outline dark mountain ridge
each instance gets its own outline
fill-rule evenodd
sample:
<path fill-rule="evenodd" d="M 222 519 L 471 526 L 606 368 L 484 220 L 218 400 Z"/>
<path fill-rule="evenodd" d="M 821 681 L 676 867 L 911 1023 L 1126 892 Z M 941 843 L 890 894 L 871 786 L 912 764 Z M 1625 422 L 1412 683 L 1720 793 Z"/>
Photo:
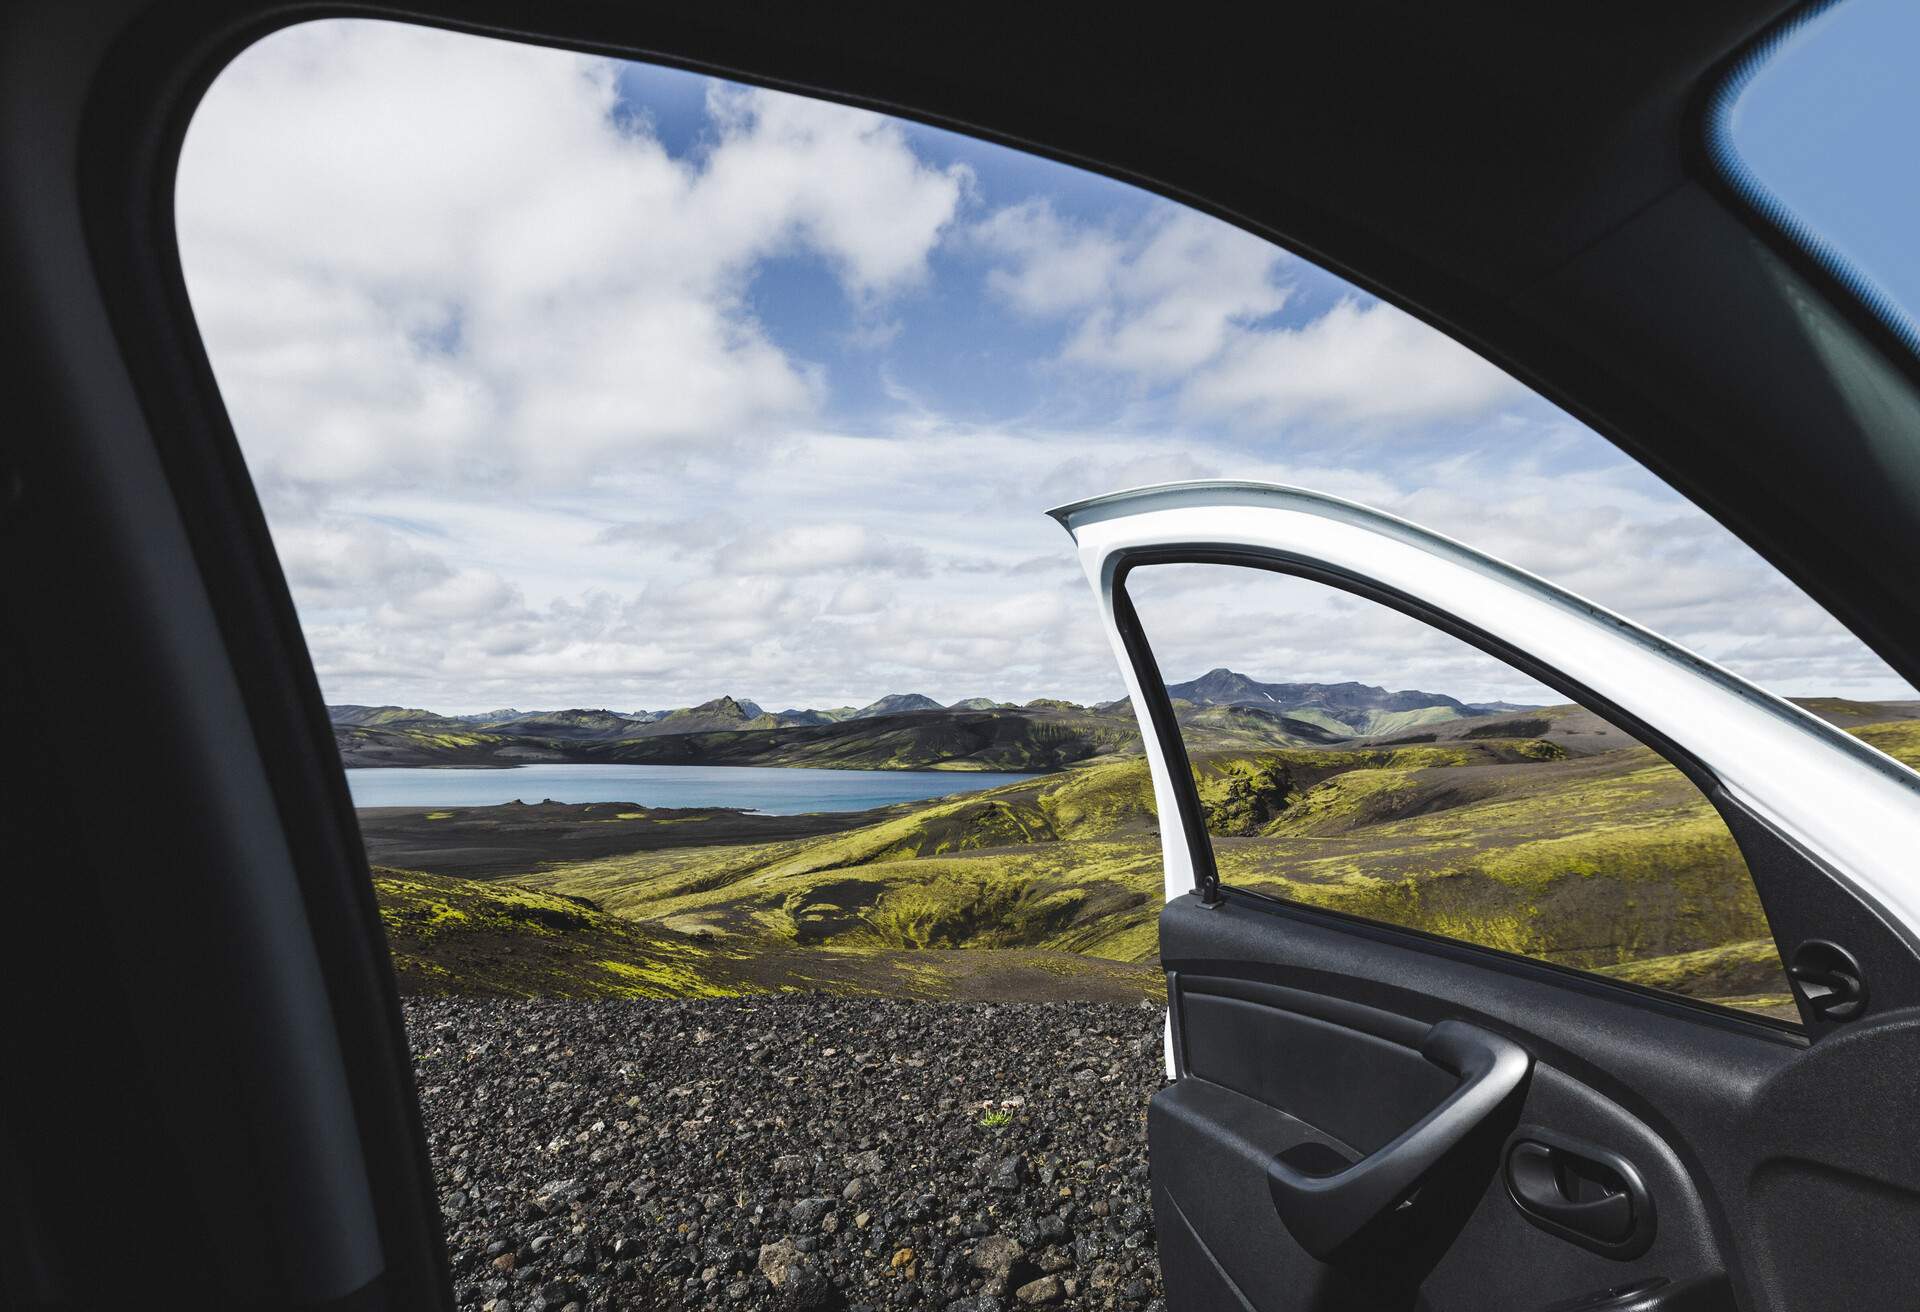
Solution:
<path fill-rule="evenodd" d="M 1350 711 L 1402 711 L 1442 706 L 1463 715 L 1477 713 L 1467 704 L 1447 695 L 1416 690 L 1390 691 L 1382 687 L 1352 681 L 1336 683 L 1265 683 L 1222 667 L 1188 682 L 1168 685 L 1169 696 L 1202 705 L 1245 705 L 1282 711 L 1309 708 L 1324 709 L 1337 715 Z"/>
<path fill-rule="evenodd" d="M 724 695 L 692 707 L 633 713 L 581 708 L 451 717 L 409 707 L 352 705 L 329 707 L 343 759 L 348 765 L 512 765 L 539 762 L 620 762 L 670 764 L 806 765 L 872 769 L 1049 770 L 1099 755 L 1137 750 L 1138 730 L 1126 699 L 1088 707 L 1058 698 L 1036 698 L 1020 707 L 972 697 L 947 708 L 921 693 L 887 694 L 866 706 L 769 712 L 749 700 Z M 1447 695 L 1358 683 L 1268 683 L 1222 668 L 1168 689 L 1192 745 L 1201 747 L 1312 746 L 1434 729 L 1436 725 L 1497 715 L 1492 705 L 1473 706 Z"/>

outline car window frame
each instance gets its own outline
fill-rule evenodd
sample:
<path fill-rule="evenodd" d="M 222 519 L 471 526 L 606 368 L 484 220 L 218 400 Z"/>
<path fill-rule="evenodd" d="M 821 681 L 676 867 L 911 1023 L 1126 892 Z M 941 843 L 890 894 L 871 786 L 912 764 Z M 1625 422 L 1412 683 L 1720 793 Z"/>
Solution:
<path fill-rule="evenodd" d="M 1503 964 L 1546 968 L 1562 979 L 1577 979 L 1726 1019 L 1755 1023 L 1795 1037 L 1807 1033 L 1803 1022 L 1762 1015 L 1464 939 L 1220 882 L 1213 845 L 1191 777 L 1191 761 L 1150 641 L 1126 585 L 1134 570 L 1169 564 L 1201 564 L 1251 568 L 1319 584 L 1386 607 L 1456 639 L 1538 681 L 1627 734 L 1680 772 L 1711 806 L 1738 850 L 1747 880 L 1760 897 L 1753 866 L 1757 857 L 1726 813 L 1717 774 L 1663 732 L 1523 650 L 1413 595 L 1322 565 L 1225 547 L 1197 551 L 1173 547 L 1116 552 L 1112 579 L 1116 620 L 1129 658 L 1142 673 L 1147 723 L 1175 780 L 1181 828 L 1195 866 L 1195 893 L 1210 904 L 1226 892 L 1365 929 L 1377 936 L 1405 935 L 1411 941 L 1493 957 Z M 1776 938 L 1775 951 L 1783 981 L 1789 968 Z"/>

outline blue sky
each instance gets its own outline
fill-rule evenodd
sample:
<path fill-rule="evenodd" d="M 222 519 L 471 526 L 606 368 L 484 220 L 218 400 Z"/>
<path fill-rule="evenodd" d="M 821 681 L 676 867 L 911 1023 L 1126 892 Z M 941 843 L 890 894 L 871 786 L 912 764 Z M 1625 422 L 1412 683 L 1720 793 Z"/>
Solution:
<path fill-rule="evenodd" d="M 1810 19 L 1759 68 L 1732 107 L 1727 127 L 1734 151 L 1767 189 L 1902 308 L 1909 320 L 1920 318 L 1920 244 L 1913 240 L 1920 223 L 1920 166 L 1916 165 L 1915 135 L 1920 125 L 1920 7 L 1910 0 L 1843 0 Z"/>
<path fill-rule="evenodd" d="M 211 90 L 186 139 L 176 197 L 192 300 L 331 699 L 474 711 L 505 705 L 664 708 L 731 693 L 771 706 L 861 704 L 885 693 L 1104 700 L 1120 687 L 1092 602 L 1047 505 L 1149 481 L 1232 476 L 1302 484 L 1392 509 L 1548 575 L 1786 693 L 1903 693 L 1879 661 L 1724 531 L 1597 437 L 1445 337 L 1251 235 L 1110 180 L 917 125 L 687 74 L 391 24 L 331 20 L 278 33 L 241 55 Z M 1191 595 L 1191 622 L 1161 652 L 1170 678 L 1225 664 L 1274 679 L 1357 678 L 1487 700 L 1530 696 L 1529 682 L 1339 597 L 1300 595 L 1251 614 L 1216 587 Z"/>

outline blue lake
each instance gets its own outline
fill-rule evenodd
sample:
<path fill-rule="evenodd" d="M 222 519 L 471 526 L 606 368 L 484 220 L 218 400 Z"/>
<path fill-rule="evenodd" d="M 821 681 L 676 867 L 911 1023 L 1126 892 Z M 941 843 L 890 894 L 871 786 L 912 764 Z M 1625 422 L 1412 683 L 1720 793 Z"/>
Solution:
<path fill-rule="evenodd" d="M 732 807 L 772 814 L 849 811 L 995 787 L 1032 777 L 1024 774 L 989 772 L 884 771 L 796 768 L 573 764 L 536 764 L 508 769 L 389 767 L 352 768 L 345 771 L 356 807 L 444 807 L 496 805 L 512 801 L 629 802 L 650 807 Z"/>

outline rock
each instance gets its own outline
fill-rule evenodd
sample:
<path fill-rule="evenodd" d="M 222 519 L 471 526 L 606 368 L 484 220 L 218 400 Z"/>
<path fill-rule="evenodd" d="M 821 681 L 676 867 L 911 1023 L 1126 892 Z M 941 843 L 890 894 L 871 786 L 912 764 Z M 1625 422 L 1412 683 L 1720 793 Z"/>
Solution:
<path fill-rule="evenodd" d="M 776 1289 L 781 1289 L 797 1277 L 803 1255 L 796 1249 L 791 1240 L 784 1239 L 776 1243 L 762 1246 L 758 1253 L 757 1270 Z"/>
<path fill-rule="evenodd" d="M 1018 1192 L 1025 1180 L 1027 1172 L 1025 1159 L 1016 1154 L 1001 1159 L 994 1167 L 988 1182 L 989 1187 L 1000 1192 Z"/>
<path fill-rule="evenodd" d="M 970 1265 L 984 1276 L 995 1291 L 1004 1291 L 1010 1282 L 1015 1265 L 1022 1257 L 1024 1251 L 1018 1241 L 1004 1234 L 994 1234 L 981 1239 L 973 1248 L 968 1259 Z"/>
<path fill-rule="evenodd" d="M 532 1312 L 557 1312 L 569 1303 L 577 1300 L 578 1294 L 573 1286 L 564 1281 L 534 1285 L 526 1306 Z"/>
<path fill-rule="evenodd" d="M 796 1229 L 809 1229 L 817 1227 L 822 1219 L 834 1206 L 832 1199 L 817 1197 L 802 1200 L 794 1205 L 790 1213 L 790 1219 Z"/>
<path fill-rule="evenodd" d="M 1018 1303 L 1028 1306 L 1041 1306 L 1058 1301 L 1063 1293 L 1058 1276 L 1049 1274 L 1020 1286 L 1015 1292 L 1015 1297 Z"/>
<path fill-rule="evenodd" d="M 776 1312 L 825 1307 L 853 1312 L 925 1312 L 1084 1308 L 1092 1312 L 1153 1312 L 1160 1297 L 1142 1129 L 1146 1100 L 1164 1083 L 1157 1013 L 1077 1003 L 1015 1007 L 806 996 L 687 1002 L 406 999 L 421 1111 L 442 1194 L 453 1282 L 461 1312 L 678 1307 Z M 1015 1110 L 1015 1123 L 989 1134 L 977 1125 L 981 1106 Z M 823 1047 L 839 1048 L 833 1079 L 814 1078 Z M 1098 1097 L 1085 1097 L 1074 1071 L 1096 1070 Z"/>

